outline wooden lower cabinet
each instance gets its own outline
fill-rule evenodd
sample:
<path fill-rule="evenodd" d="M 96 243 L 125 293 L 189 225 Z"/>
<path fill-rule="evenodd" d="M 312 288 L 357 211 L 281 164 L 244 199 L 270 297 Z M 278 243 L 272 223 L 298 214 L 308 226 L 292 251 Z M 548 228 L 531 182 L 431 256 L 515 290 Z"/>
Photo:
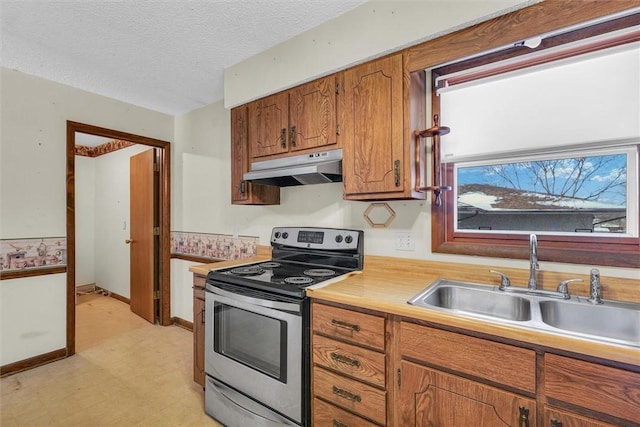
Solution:
<path fill-rule="evenodd" d="M 591 427 L 640 426 L 640 366 L 624 366 L 605 360 L 582 360 L 581 354 L 555 354 L 553 349 L 506 340 L 393 315 L 325 303 L 312 303 L 313 353 L 313 426 L 343 427 L 347 426 L 436 427 Z"/>
<path fill-rule="evenodd" d="M 205 366 L 204 355 L 205 351 L 204 347 L 205 333 L 204 327 L 205 321 L 205 276 L 194 275 L 193 300 L 193 377 L 194 381 L 203 387 L 205 386 Z"/>
<path fill-rule="evenodd" d="M 599 412 L 608 416 L 620 418 L 620 425 L 640 426 L 640 372 L 635 372 L 624 369 L 576 359 L 547 352 L 544 357 L 544 388 L 547 401 L 556 402 Z"/>
<path fill-rule="evenodd" d="M 328 305 L 313 303 L 312 308 L 312 329 L 313 399 L 313 426 L 317 427 L 326 426 L 330 427 L 381 426 L 387 425 L 387 408 L 385 335 L 386 317 Z"/>
<path fill-rule="evenodd" d="M 334 404 L 339 407 L 348 410 L 357 415 L 368 418 L 382 425 L 386 424 L 386 392 L 377 388 L 346 377 L 319 367 L 314 367 L 313 373 L 314 381 L 314 392 L 316 396 Z"/>
<path fill-rule="evenodd" d="M 542 425 L 546 427 L 613 427 L 616 425 L 606 423 L 589 418 L 573 413 L 550 407 L 545 407 L 544 414 L 544 420 Z"/>
<path fill-rule="evenodd" d="M 313 427 L 378 427 L 377 425 L 353 414 L 328 403 L 320 399 L 316 398 L 313 403 Z"/>
<path fill-rule="evenodd" d="M 536 404 L 535 400 L 432 369 L 411 362 L 401 361 L 402 377 L 399 398 L 399 406 L 395 407 L 400 411 L 399 424 L 403 426 L 433 426 L 448 427 L 471 426 L 505 426 L 522 427 L 535 426 Z"/>

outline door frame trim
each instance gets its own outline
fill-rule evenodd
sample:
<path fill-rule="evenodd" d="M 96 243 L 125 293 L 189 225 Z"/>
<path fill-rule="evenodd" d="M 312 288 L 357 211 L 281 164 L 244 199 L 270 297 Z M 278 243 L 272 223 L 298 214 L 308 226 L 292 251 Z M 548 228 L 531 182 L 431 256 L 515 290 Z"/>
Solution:
<path fill-rule="evenodd" d="M 121 140 L 125 140 L 137 144 L 145 145 L 159 149 L 157 160 L 160 170 L 160 183 L 158 192 L 160 233 L 159 240 L 159 273 L 160 297 L 159 324 L 166 326 L 172 324 L 170 312 L 171 303 L 170 298 L 170 156 L 170 142 L 77 122 L 67 121 L 66 170 L 66 200 L 67 256 L 66 305 L 66 357 L 75 354 L 75 325 L 76 321 L 75 310 L 76 297 L 75 286 L 75 170 L 75 136 L 77 132 Z"/>

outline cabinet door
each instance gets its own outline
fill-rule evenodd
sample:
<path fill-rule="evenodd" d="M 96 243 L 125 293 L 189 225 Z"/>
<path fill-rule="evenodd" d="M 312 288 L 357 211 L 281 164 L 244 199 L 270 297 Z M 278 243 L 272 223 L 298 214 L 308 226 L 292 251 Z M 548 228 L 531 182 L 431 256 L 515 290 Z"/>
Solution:
<path fill-rule="evenodd" d="M 249 104 L 249 144 L 251 157 L 254 159 L 266 156 L 285 153 L 289 151 L 288 140 L 288 96 L 286 92 L 282 92 L 253 102 Z"/>
<path fill-rule="evenodd" d="M 404 164 L 403 119 L 403 80 L 402 55 L 398 54 L 393 56 L 346 70 L 344 74 L 344 111 L 342 115 L 344 121 L 341 125 L 344 135 L 343 173 L 345 197 L 362 194 L 404 192 L 403 168 L 410 167 Z"/>
<path fill-rule="evenodd" d="M 545 365 L 544 386 L 545 394 L 549 400 L 561 401 L 591 410 L 628 420 L 635 425 L 640 425 L 640 373 L 634 372 L 590 362 L 575 359 L 546 352 L 544 359 Z"/>
<path fill-rule="evenodd" d="M 193 317 L 194 361 L 193 369 L 194 381 L 204 387 L 205 383 L 204 343 L 205 337 L 204 322 L 205 324 L 205 302 L 204 289 L 194 287 L 193 310 Z"/>
<path fill-rule="evenodd" d="M 243 180 L 244 173 L 248 172 L 250 166 L 250 162 L 248 140 L 248 113 L 246 105 L 231 109 L 231 199 L 233 204 L 279 204 L 280 191 L 278 187 L 259 185 L 255 185 Z"/>
<path fill-rule="evenodd" d="M 559 410 L 554 408 L 546 407 L 544 413 L 544 421 L 543 426 L 548 427 L 613 427 L 613 425 L 605 423 L 568 412 Z"/>
<path fill-rule="evenodd" d="M 431 426 L 448 427 L 471 426 L 493 426 L 532 427 L 536 425 L 535 418 L 536 410 L 535 401 L 479 383 L 423 367 L 404 360 L 401 364 L 401 382 L 398 405 L 401 426 Z"/>
<path fill-rule="evenodd" d="M 291 151 L 304 150 L 327 146 L 336 145 L 337 141 L 336 126 L 336 87 L 335 76 L 330 76 L 297 87 L 289 91 L 289 142 Z"/>

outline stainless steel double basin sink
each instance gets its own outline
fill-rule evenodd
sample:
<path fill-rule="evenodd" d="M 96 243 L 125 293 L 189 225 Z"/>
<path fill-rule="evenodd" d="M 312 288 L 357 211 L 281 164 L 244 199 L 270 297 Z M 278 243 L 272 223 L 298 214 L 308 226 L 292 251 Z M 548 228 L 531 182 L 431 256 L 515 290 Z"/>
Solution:
<path fill-rule="evenodd" d="M 603 300 L 603 304 L 593 305 L 585 297 L 573 296 L 569 299 L 558 299 L 526 293 L 515 294 L 504 292 L 493 286 L 443 279 L 439 279 L 431 285 L 408 301 L 409 304 L 452 314 L 479 319 L 494 323 L 506 324 L 518 327 L 545 331 L 550 333 L 578 337 L 592 341 L 617 344 L 634 347 L 640 347 L 640 304 Z"/>

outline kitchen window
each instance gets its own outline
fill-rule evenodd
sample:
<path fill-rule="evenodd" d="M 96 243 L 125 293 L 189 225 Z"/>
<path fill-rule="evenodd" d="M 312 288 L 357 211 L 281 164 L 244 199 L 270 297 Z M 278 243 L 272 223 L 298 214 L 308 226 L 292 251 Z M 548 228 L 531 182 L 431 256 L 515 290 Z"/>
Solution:
<path fill-rule="evenodd" d="M 633 148 L 629 149 L 583 151 L 558 155 L 543 155 L 507 160 L 488 162 L 462 162 L 454 165 L 455 231 L 508 233 L 513 232 L 579 236 L 586 234 L 596 234 L 604 236 L 638 236 L 638 222 L 633 213 L 638 211 L 637 156 Z"/>
<path fill-rule="evenodd" d="M 526 259 L 528 233 L 538 234 L 541 259 L 552 261 L 640 268 L 638 151 L 640 143 L 640 31 L 636 19 L 623 18 L 617 26 L 609 22 L 519 42 L 513 48 L 444 65 L 432 70 L 432 113 L 439 115 L 441 124 L 451 128 L 451 133 L 441 136 L 442 184 L 453 189 L 442 193 L 443 204 L 432 208 L 432 250 L 438 252 Z"/>

